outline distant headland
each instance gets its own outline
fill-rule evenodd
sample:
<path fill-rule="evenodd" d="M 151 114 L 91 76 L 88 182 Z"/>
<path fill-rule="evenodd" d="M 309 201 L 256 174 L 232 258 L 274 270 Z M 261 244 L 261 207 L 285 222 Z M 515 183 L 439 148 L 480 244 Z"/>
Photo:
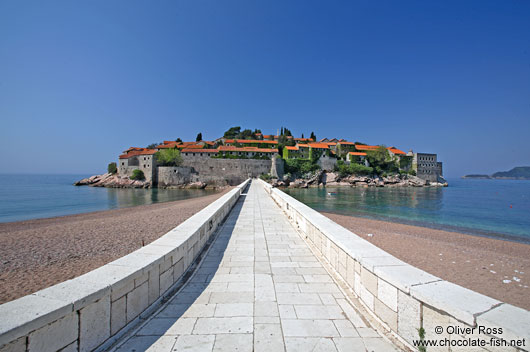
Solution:
<path fill-rule="evenodd" d="M 222 137 L 212 140 L 203 140 L 202 132 L 198 134 L 195 141 L 184 142 L 179 138 L 152 144 L 146 147 L 130 147 L 118 157 L 118 162 L 109 163 L 107 174 L 93 176 L 76 182 L 75 185 L 88 185 L 98 187 L 133 188 L 215 188 L 238 184 L 249 177 L 260 177 L 276 186 L 303 188 L 328 185 L 338 185 L 367 187 L 402 186 L 447 186 L 442 171 L 442 163 L 438 161 L 436 154 L 429 153 L 405 152 L 393 146 L 373 145 L 334 138 L 317 138 L 313 131 L 307 139 L 303 134 L 298 138 L 294 137 L 288 128 L 282 127 L 276 134 L 264 135 L 259 129 L 249 130 L 236 126 L 227 130 Z"/>
<path fill-rule="evenodd" d="M 508 171 L 497 172 L 491 175 L 479 174 L 470 174 L 461 177 L 467 179 L 500 179 L 523 180 L 530 180 L 530 166 L 522 166 L 518 167 L 515 167 Z"/>

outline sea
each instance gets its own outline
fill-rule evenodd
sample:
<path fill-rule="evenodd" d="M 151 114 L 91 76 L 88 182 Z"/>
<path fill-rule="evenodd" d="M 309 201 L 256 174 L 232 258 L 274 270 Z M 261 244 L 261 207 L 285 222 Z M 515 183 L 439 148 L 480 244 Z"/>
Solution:
<path fill-rule="evenodd" d="M 74 182 L 86 177 L 88 175 L 26 175 L 0 174 L 0 222 L 9 222 L 41 218 L 45 218 L 121 208 L 194 198 L 215 193 L 213 190 L 160 189 L 126 189 L 104 188 L 84 186 L 73 186 Z"/>
<path fill-rule="evenodd" d="M 415 225 L 521 242 L 530 243 L 530 181 L 520 180 L 488 180 L 448 178 L 449 187 L 439 188 L 392 188 L 388 187 L 372 188 L 333 187 L 301 189 L 287 189 L 285 192 L 318 211 L 322 211 Z M 187 199 L 215 193 L 211 190 L 154 189 L 121 189 L 75 186 L 71 184 L 87 175 L 0 175 L 0 222 L 8 222 L 40 218 L 44 218 Z"/>
<path fill-rule="evenodd" d="M 314 209 L 320 211 L 408 224 L 526 243 L 530 244 L 530 180 L 491 180 L 448 178 L 449 187 L 439 188 L 430 187 L 422 188 L 392 188 L 388 187 L 371 188 L 329 187 L 324 188 L 288 189 L 285 192 Z"/>

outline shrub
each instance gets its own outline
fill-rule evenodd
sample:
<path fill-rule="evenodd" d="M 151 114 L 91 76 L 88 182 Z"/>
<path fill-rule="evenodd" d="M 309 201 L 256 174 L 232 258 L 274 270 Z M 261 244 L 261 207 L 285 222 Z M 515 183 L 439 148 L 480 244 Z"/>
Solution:
<path fill-rule="evenodd" d="M 107 169 L 108 173 L 115 174 L 117 173 L 117 164 L 115 162 L 111 162 L 110 164 L 109 162 Z"/>
<path fill-rule="evenodd" d="M 340 177 L 345 177 L 353 174 L 354 175 L 369 175 L 373 173 L 373 168 L 363 165 L 354 163 L 350 163 L 349 165 L 346 164 L 342 161 L 338 161 L 335 167 L 335 170 L 339 172 Z"/>
<path fill-rule="evenodd" d="M 140 169 L 135 169 L 133 172 L 131 177 L 129 178 L 132 180 L 143 180 L 145 179 L 145 175 L 144 175 L 143 171 L 139 170 Z"/>
<path fill-rule="evenodd" d="M 311 160 L 303 159 L 285 159 L 285 172 L 293 174 L 300 174 L 300 173 L 304 174 L 318 170 L 320 167 L 316 163 L 312 163 Z"/>
<path fill-rule="evenodd" d="M 168 148 L 170 149 L 165 149 L 158 151 L 155 155 L 156 158 L 158 163 L 162 166 L 178 166 L 182 164 L 182 159 L 181 154 L 179 150 L 175 148 Z"/>
<path fill-rule="evenodd" d="M 268 181 L 273 177 L 269 174 L 262 173 L 259 177 L 263 180 L 266 181 Z"/>

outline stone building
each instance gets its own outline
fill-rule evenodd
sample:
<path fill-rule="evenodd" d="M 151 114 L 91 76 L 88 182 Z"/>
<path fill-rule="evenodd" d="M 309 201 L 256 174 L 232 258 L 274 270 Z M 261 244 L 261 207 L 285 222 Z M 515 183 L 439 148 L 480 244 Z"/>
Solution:
<path fill-rule="evenodd" d="M 427 181 L 432 182 L 444 182 L 443 177 L 442 162 L 437 162 L 437 154 L 423 153 L 413 153 L 413 170 L 415 170 L 418 177 Z"/>
<path fill-rule="evenodd" d="M 131 176 L 134 170 L 138 169 L 143 172 L 146 180 L 150 182 L 154 181 L 154 177 L 156 172 L 156 162 L 154 159 L 154 154 L 158 151 L 154 149 L 140 148 L 130 148 L 123 152 L 125 153 L 119 156 L 118 169 L 118 174 L 125 176 Z"/>

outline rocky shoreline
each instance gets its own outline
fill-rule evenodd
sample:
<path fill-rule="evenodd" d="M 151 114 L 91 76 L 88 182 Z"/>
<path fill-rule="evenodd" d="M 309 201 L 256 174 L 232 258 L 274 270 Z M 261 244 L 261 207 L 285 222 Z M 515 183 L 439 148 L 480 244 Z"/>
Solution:
<path fill-rule="evenodd" d="M 274 179 L 269 182 L 275 187 L 300 188 L 318 187 L 327 186 L 370 187 L 448 187 L 447 182 L 429 182 L 412 175 L 394 175 L 382 177 L 374 176 L 363 176 L 353 175 L 342 177 L 337 173 L 333 172 L 318 171 L 313 175 L 309 175 L 303 178 L 296 178 L 292 180 L 285 176 L 282 180 Z"/>
<path fill-rule="evenodd" d="M 121 176 L 117 174 L 106 173 L 101 175 L 95 175 L 88 178 L 85 178 L 74 183 L 75 186 L 82 186 L 86 185 L 94 187 L 123 188 L 152 188 L 153 186 L 151 181 L 141 180 L 133 180 L 126 176 Z M 164 188 L 187 189 L 202 189 L 207 188 L 207 184 L 203 182 L 193 182 L 177 186 L 166 187 Z"/>

